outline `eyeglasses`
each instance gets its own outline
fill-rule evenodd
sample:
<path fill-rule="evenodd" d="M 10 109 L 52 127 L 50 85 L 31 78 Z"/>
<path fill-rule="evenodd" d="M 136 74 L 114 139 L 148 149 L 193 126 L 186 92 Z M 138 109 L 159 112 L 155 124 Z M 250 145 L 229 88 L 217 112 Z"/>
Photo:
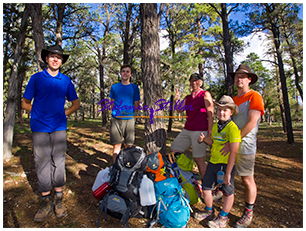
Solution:
<path fill-rule="evenodd" d="M 48 56 L 50 58 L 60 60 L 61 60 L 62 62 L 63 58 L 57 55 L 53 54 L 52 54 Z"/>

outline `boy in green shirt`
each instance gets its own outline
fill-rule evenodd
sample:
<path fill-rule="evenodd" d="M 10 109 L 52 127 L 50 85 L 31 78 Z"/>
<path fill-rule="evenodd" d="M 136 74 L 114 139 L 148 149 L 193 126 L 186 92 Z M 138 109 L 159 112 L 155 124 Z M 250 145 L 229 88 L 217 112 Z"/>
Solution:
<path fill-rule="evenodd" d="M 195 218 L 199 220 L 207 219 L 209 227 L 214 228 L 222 228 L 226 227 L 227 217 L 228 213 L 229 213 L 234 201 L 234 176 L 235 172 L 234 168 L 236 156 L 238 151 L 241 140 L 241 134 L 236 124 L 232 121 L 231 116 L 237 115 L 239 111 L 237 106 L 230 96 L 224 95 L 219 101 L 214 103 L 217 105 L 217 116 L 219 121 L 213 125 L 212 130 L 211 137 L 205 137 L 202 132 L 198 139 L 198 142 L 204 142 L 209 145 L 212 145 L 210 161 L 208 164 L 206 172 L 202 183 L 202 187 L 204 194 L 204 201 L 206 206 L 203 212 L 197 213 L 195 214 Z M 221 211 L 215 219 L 213 204 L 212 191 L 217 180 L 222 182 L 222 190 L 225 197 L 223 206 Z M 221 154 L 220 150 L 221 150 L 225 142 L 230 142 L 230 154 L 225 156 Z M 221 178 L 219 180 L 220 174 Z"/>

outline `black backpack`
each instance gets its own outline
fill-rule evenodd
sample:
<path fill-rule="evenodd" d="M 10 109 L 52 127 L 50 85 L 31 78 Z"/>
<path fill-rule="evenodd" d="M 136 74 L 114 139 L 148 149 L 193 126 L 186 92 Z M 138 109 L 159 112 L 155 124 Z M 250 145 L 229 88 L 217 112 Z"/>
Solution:
<path fill-rule="evenodd" d="M 128 148 L 122 149 L 117 157 L 115 162 L 112 167 L 110 171 L 110 178 L 109 183 L 113 189 L 126 199 L 139 200 L 139 189 L 142 178 L 146 170 L 146 166 L 147 162 L 146 156 L 142 148 L 138 147 L 130 147 Z"/>
<path fill-rule="evenodd" d="M 116 159 L 115 163 L 111 166 L 110 171 L 110 176 L 109 183 L 111 186 L 112 190 L 105 195 L 100 201 L 99 210 L 100 214 L 98 220 L 97 226 L 99 227 L 99 220 L 103 211 L 105 214 L 105 221 L 106 219 L 106 214 L 113 216 L 120 219 L 120 224 L 128 224 L 129 217 L 147 217 L 147 213 L 142 211 L 142 208 L 140 204 L 139 190 L 141 181 L 144 174 L 146 170 L 147 161 L 146 156 L 142 148 L 138 147 L 131 147 L 122 149 Z M 114 206 L 117 204 L 119 206 Z"/>

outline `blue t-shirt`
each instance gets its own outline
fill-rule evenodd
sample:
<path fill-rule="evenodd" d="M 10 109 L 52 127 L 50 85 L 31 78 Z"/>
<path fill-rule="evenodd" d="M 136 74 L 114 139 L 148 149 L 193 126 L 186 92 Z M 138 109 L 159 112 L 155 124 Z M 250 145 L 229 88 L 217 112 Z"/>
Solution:
<path fill-rule="evenodd" d="M 137 85 L 131 83 L 127 85 L 123 85 L 121 82 L 116 84 L 112 85 L 109 98 L 114 99 L 114 104 L 112 112 L 112 117 L 120 119 L 126 119 L 124 120 L 132 119 L 134 115 L 135 108 L 134 107 L 134 102 L 140 100 L 140 96 L 139 89 Z M 119 116 L 125 116 L 123 117 L 117 117 Z"/>
<path fill-rule="evenodd" d="M 25 92 L 23 96 L 26 99 L 31 100 L 34 98 L 31 111 L 31 118 L 30 122 L 31 126 L 31 130 L 34 132 L 45 132 L 50 133 L 56 131 L 67 130 L 67 120 L 64 107 L 66 99 L 66 97 L 68 101 L 73 101 L 78 99 L 74 86 L 72 82 L 69 77 L 59 72 L 57 76 L 54 77 L 49 74 L 46 68 L 44 71 L 34 74 L 30 79 L 26 88 Z"/>

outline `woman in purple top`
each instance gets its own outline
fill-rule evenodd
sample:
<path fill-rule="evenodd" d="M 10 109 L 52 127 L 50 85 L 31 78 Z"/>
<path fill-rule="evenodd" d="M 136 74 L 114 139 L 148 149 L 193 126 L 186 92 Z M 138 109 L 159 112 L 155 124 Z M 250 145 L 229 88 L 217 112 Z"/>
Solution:
<path fill-rule="evenodd" d="M 192 155 L 197 164 L 202 180 L 206 170 L 205 156 L 206 156 L 206 143 L 198 143 L 197 139 L 201 132 L 206 135 L 210 135 L 213 123 L 213 117 L 214 111 L 213 100 L 210 93 L 208 91 L 204 91 L 201 87 L 203 82 L 199 74 L 195 73 L 191 75 L 189 80 L 192 90 L 191 94 L 186 96 L 184 99 L 184 105 L 188 106 L 188 109 L 186 110 L 187 120 L 183 129 L 179 135 L 175 139 L 171 145 L 170 152 L 175 152 L 182 153 L 186 151 L 191 145 L 192 149 Z M 176 90 L 176 94 L 174 98 L 174 102 L 178 101 L 180 97 L 178 90 Z M 183 111 L 177 110 L 179 113 Z"/>

